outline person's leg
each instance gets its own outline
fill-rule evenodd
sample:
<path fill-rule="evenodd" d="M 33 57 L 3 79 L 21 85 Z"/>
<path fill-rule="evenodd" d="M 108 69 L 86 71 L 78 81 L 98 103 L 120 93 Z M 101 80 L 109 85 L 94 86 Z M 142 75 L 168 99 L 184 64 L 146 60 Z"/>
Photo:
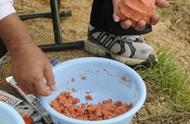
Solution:
<path fill-rule="evenodd" d="M 8 52 L 6 47 L 0 38 L 0 75 L 2 71 L 2 67 L 4 63 L 6 56 L 7 52 Z"/>
<path fill-rule="evenodd" d="M 121 27 L 119 22 L 117 23 L 113 21 L 113 9 L 112 0 L 94 0 L 92 8 L 90 23 L 89 28 L 88 39 L 85 45 L 86 50 L 92 53 L 102 56 L 109 54 L 115 59 L 122 62 L 127 64 L 132 65 L 140 64 L 145 62 L 149 59 L 151 58 L 151 61 L 156 61 L 156 58 L 154 49 L 145 43 L 144 40 L 141 35 L 152 31 L 151 25 L 147 25 L 144 31 L 138 31 L 133 28 L 132 27 L 126 30 Z"/>

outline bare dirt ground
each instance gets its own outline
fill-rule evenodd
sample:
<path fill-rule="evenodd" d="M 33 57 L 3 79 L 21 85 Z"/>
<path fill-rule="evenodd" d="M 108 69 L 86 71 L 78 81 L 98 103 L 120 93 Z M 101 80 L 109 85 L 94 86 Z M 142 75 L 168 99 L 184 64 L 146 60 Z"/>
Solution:
<path fill-rule="evenodd" d="M 184 13 L 185 16 L 183 16 L 175 22 L 175 27 L 170 20 L 165 19 L 159 22 L 160 23 L 153 28 L 153 32 L 149 33 L 145 37 L 148 43 L 154 47 L 155 49 L 164 48 L 168 49 L 176 58 L 176 63 L 180 63 L 185 67 L 187 72 L 190 72 L 190 14 Z M 64 40 L 69 41 L 80 39 L 86 39 L 87 28 L 91 9 L 92 0 L 61 0 L 61 9 L 72 9 L 72 17 L 61 18 L 61 23 Z M 172 112 L 167 108 L 165 104 L 160 102 L 154 94 L 151 94 L 155 91 L 150 92 L 150 96 L 153 96 L 153 100 L 148 101 L 145 105 L 141 112 L 137 114 L 135 120 L 134 118 L 134 123 L 154 124 L 167 123 L 175 124 L 181 123 L 186 124 L 190 123 L 189 118 L 190 114 L 188 113 Z M 32 37 L 34 41 L 38 44 L 42 44 L 51 43 L 54 39 L 52 31 L 52 25 L 50 19 L 34 19 L 32 20 L 23 21 L 26 25 L 28 31 Z M 15 5 L 18 13 L 42 12 L 49 11 L 49 0 L 16 0 Z M 57 55 L 62 61 L 67 60 L 73 58 L 84 56 L 93 56 L 83 50 L 70 50 L 68 51 L 46 53 L 50 59 Z M 4 78 L 11 75 L 9 62 L 9 58 L 5 64 L 2 82 L 5 82 Z M 4 83 L 0 83 L 0 87 L 5 90 L 16 94 L 11 88 Z M 172 120 L 172 117 L 182 119 L 179 121 Z M 170 114 L 171 117 L 166 116 Z"/>

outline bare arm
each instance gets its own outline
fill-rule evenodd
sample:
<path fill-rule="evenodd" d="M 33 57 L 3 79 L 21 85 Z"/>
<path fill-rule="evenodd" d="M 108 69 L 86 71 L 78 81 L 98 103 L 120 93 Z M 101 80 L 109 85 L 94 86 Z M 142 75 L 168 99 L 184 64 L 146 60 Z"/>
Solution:
<path fill-rule="evenodd" d="M 13 13 L 0 21 L 0 38 L 3 40 L 7 47 L 10 53 L 11 59 L 11 68 L 13 76 L 18 83 L 27 91 L 36 95 L 49 95 L 54 89 L 55 91 L 55 84 L 53 75 L 51 69 L 51 65 L 48 60 L 48 59 L 44 53 L 33 43 L 23 24 L 19 18 L 16 14 L 17 13 Z M 48 82 L 45 84 L 44 78 Z"/>
<path fill-rule="evenodd" d="M 13 54 L 13 51 L 15 51 L 21 47 L 22 47 L 29 44 L 33 44 L 33 43 L 30 37 L 26 31 L 26 29 L 25 29 L 23 24 L 15 13 L 13 14 L 12 14 L 8 16 L 0 21 L 0 36 L 3 41 L 5 41 L 5 43 L 10 53 Z"/>

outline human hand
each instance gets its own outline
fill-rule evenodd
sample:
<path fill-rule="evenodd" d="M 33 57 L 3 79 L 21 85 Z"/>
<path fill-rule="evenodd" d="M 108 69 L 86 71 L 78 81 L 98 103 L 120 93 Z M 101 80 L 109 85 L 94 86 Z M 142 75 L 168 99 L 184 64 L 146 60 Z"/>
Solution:
<path fill-rule="evenodd" d="M 124 1 L 122 0 L 113 0 L 113 10 L 114 8 L 113 18 L 115 22 L 119 22 L 120 20 L 122 28 L 127 29 L 132 26 L 137 30 L 141 31 L 142 29 L 143 31 L 147 22 L 144 20 L 142 20 L 142 19 L 137 22 L 132 21 L 134 20 L 128 19 L 126 16 L 124 20 L 121 20 L 121 19 L 118 14 L 118 8 L 120 4 L 121 1 Z M 161 8 L 167 8 L 169 6 L 169 2 L 166 0 L 155 0 L 155 5 Z M 152 25 L 155 25 L 159 20 L 158 14 L 157 16 L 155 12 L 154 11 L 152 15 L 151 15 L 149 23 Z M 123 16 L 124 15 L 126 14 L 122 14 L 124 13 L 119 11 L 119 14 L 120 12 Z M 121 6 L 124 7 L 126 6 Z"/>
<path fill-rule="evenodd" d="M 21 46 L 15 50 L 10 52 L 11 56 L 11 60 L 12 72 L 14 78 L 21 88 L 28 93 L 31 93 L 35 95 L 44 96 L 50 95 L 56 88 L 54 78 L 52 72 L 52 67 L 48 60 L 48 59 L 44 53 L 35 45 L 33 43 L 29 43 Z"/>

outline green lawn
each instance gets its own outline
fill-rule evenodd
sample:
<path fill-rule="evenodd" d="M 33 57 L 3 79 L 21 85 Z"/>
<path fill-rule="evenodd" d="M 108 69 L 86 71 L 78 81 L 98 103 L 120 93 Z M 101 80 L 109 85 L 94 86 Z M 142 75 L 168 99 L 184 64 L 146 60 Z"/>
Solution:
<path fill-rule="evenodd" d="M 171 55 L 170 53 L 165 50 L 159 50 L 158 53 L 158 63 L 150 65 L 149 67 L 141 66 L 136 67 L 136 69 L 147 83 L 149 83 L 154 86 L 153 89 L 157 95 L 160 95 L 166 97 L 165 101 L 167 101 L 169 106 L 169 107 L 174 108 L 182 109 L 186 110 L 190 110 L 190 78 L 185 72 L 185 71 L 181 65 L 178 65 L 173 63 L 174 59 Z"/>

